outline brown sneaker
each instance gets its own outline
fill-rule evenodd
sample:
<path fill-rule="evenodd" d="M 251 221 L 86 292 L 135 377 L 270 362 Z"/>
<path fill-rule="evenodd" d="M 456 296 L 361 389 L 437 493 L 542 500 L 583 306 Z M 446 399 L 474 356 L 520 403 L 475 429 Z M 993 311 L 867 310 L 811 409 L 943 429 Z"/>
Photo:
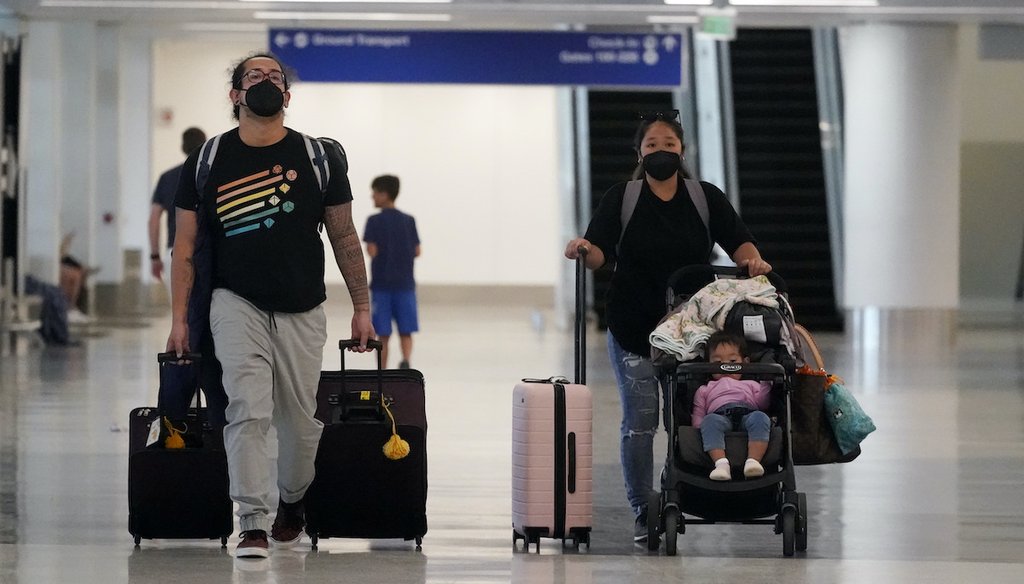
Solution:
<path fill-rule="evenodd" d="M 267 533 L 263 530 L 249 530 L 241 534 L 241 541 L 236 548 L 236 558 L 269 558 L 269 547 L 267 537 Z"/>
<path fill-rule="evenodd" d="M 280 500 L 275 520 L 272 526 L 270 538 L 275 547 L 289 548 L 302 538 L 302 531 L 305 526 L 304 513 L 304 507 L 301 500 L 294 503 L 286 503 Z"/>

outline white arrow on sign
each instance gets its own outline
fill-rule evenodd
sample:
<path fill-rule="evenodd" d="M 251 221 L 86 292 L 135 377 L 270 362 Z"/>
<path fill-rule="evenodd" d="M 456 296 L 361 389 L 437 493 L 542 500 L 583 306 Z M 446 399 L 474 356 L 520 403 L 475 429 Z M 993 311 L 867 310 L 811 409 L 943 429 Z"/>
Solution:
<path fill-rule="evenodd" d="M 274 40 L 276 47 L 282 47 L 286 46 L 290 43 L 291 39 L 286 33 L 281 32 L 276 35 Z"/>

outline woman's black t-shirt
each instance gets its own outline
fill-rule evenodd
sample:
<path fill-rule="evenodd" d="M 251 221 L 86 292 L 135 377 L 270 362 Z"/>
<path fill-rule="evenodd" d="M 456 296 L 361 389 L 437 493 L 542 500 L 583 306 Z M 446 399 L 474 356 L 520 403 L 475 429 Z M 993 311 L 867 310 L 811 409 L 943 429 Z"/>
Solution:
<path fill-rule="evenodd" d="M 352 202 L 351 187 L 341 161 L 328 149 L 330 181 L 322 194 L 301 134 L 290 129 L 282 140 L 270 146 L 252 147 L 242 143 L 237 128 L 222 136 L 203 194 L 202 204 L 214 249 L 213 286 L 229 289 L 263 310 L 290 313 L 305 312 L 321 304 L 326 298 L 324 279 L 325 255 L 319 229 L 325 207 Z M 195 170 L 199 153 L 198 149 L 185 161 L 175 200 L 176 207 L 197 211 L 200 205 L 195 182 Z"/>
<path fill-rule="evenodd" d="M 626 183 L 617 184 L 606 192 L 593 216 L 585 237 L 603 251 L 607 261 L 615 261 L 615 271 L 608 289 L 606 315 L 609 329 L 624 350 L 644 356 L 650 355 L 649 335 L 666 312 L 665 296 L 668 278 L 674 271 L 683 266 L 708 263 L 711 251 L 705 226 L 680 177 L 675 197 L 665 202 L 653 194 L 645 180 L 634 212 L 628 223 L 617 258 L 616 248 L 621 232 L 621 209 Z M 720 189 L 709 183 L 701 181 L 708 202 L 711 237 L 731 256 L 741 244 L 756 241 Z"/>

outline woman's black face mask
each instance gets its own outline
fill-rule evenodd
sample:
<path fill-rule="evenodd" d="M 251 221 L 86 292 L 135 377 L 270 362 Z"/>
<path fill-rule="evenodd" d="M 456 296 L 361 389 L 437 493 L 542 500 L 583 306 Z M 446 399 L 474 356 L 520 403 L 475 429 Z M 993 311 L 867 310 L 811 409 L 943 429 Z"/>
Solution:
<path fill-rule="evenodd" d="M 642 164 L 644 171 L 656 180 L 663 181 L 669 179 L 682 168 L 681 156 L 673 152 L 665 151 L 656 151 L 643 157 Z"/>
<path fill-rule="evenodd" d="M 244 104 L 255 114 L 262 117 L 273 117 L 282 110 L 284 102 L 284 95 L 280 88 L 267 78 L 245 90 L 245 100 Z"/>

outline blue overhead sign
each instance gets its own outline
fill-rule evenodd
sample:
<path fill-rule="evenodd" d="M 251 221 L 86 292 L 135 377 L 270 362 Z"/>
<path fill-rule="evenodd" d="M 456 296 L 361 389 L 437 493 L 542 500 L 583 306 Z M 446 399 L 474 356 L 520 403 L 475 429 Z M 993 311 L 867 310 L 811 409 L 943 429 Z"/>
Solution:
<path fill-rule="evenodd" d="M 314 82 L 444 83 L 673 87 L 681 84 L 683 44 L 681 34 L 630 34 L 573 32 L 367 31 L 308 29 L 270 29 L 269 38 L 271 48 L 286 64 L 295 69 L 300 80 Z"/>

